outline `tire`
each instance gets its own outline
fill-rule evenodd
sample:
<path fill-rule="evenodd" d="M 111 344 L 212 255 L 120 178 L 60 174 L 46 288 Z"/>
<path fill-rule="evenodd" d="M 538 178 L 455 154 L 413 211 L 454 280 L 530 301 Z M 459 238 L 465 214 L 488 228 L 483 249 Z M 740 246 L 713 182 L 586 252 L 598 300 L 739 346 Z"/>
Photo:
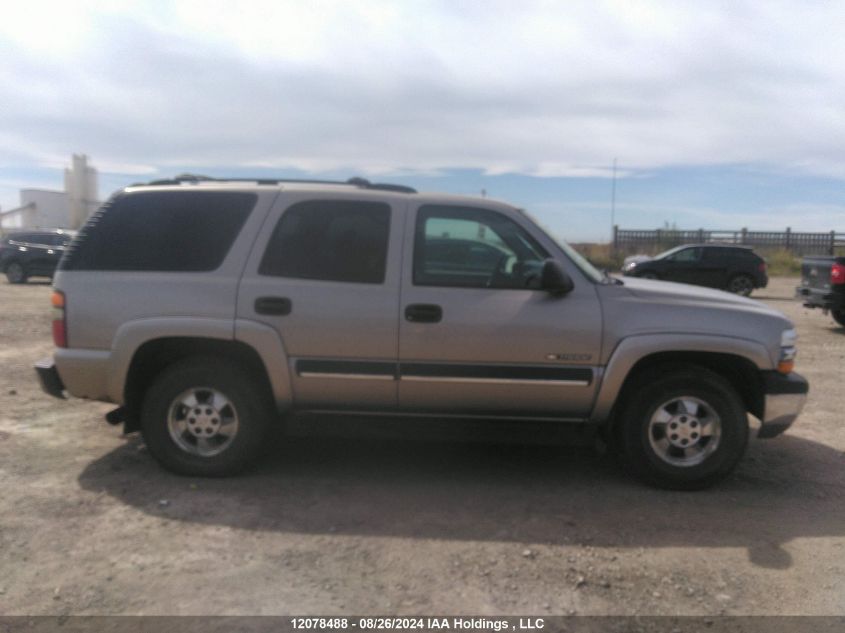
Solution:
<path fill-rule="evenodd" d="M 658 280 L 659 278 L 657 274 L 653 272 L 649 271 L 648 271 L 639 275 L 639 277 L 645 279 Z"/>
<path fill-rule="evenodd" d="M 12 261 L 6 267 L 5 273 L 8 281 L 11 284 L 21 284 L 26 283 L 28 276 L 26 269 L 18 262 Z"/>
<path fill-rule="evenodd" d="M 831 314 L 834 320 L 841 326 L 845 327 L 845 310 L 831 310 Z"/>
<path fill-rule="evenodd" d="M 731 278 L 728 284 L 727 290 L 732 293 L 742 296 L 750 296 L 754 288 L 754 279 L 748 275 L 740 274 Z"/>
<path fill-rule="evenodd" d="M 262 452 L 273 415 L 273 407 L 269 395 L 262 392 L 248 373 L 237 366 L 213 357 L 191 357 L 169 366 L 157 376 L 145 394 L 141 412 L 141 432 L 150 452 L 159 463 L 169 470 L 181 475 L 216 477 L 236 474 L 255 462 Z"/>
<path fill-rule="evenodd" d="M 617 432 L 619 450 L 626 465 L 637 477 L 656 487 L 680 490 L 696 490 L 710 487 L 731 473 L 745 452 L 748 440 L 748 423 L 745 407 L 733 387 L 722 377 L 703 368 L 682 365 L 661 367 L 639 381 L 623 409 Z"/>

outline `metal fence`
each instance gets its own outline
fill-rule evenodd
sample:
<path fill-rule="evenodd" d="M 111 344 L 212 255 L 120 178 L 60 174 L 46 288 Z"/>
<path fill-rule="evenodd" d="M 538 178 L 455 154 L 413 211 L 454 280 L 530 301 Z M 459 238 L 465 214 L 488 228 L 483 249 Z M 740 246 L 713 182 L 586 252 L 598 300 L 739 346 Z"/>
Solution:
<path fill-rule="evenodd" d="M 762 231 L 749 231 L 746 227 L 739 230 L 675 230 L 671 229 L 641 230 L 620 229 L 614 225 L 613 247 L 616 252 L 630 254 L 638 251 L 654 252 L 689 243 L 713 243 L 745 245 L 763 249 L 785 249 L 796 255 L 826 254 L 831 255 L 845 250 L 845 233 L 838 233 L 834 231 L 820 233 L 804 232 L 795 232 L 788 228 L 784 232 Z"/>

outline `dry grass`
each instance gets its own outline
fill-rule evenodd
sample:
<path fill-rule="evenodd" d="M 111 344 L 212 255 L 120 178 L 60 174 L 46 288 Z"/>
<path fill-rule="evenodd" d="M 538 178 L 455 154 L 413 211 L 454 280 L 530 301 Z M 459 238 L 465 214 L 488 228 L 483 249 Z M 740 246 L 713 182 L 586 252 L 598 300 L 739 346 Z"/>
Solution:
<path fill-rule="evenodd" d="M 607 270 L 611 272 L 620 270 L 625 256 L 632 253 L 614 252 L 610 244 L 588 243 L 577 243 L 571 245 L 597 268 Z M 801 266 L 801 257 L 796 255 L 785 249 L 755 249 L 755 251 L 767 261 L 769 276 L 796 276 L 800 274 Z M 653 255 L 666 248 L 658 249 L 644 249 L 637 254 Z"/>
<path fill-rule="evenodd" d="M 768 266 L 768 274 L 771 276 L 795 276 L 800 275 L 801 269 L 801 258 L 796 256 L 786 249 L 778 249 L 776 250 L 764 250 L 759 253 L 766 259 Z"/>
<path fill-rule="evenodd" d="M 582 255 L 590 261 L 596 268 L 606 270 L 610 272 L 620 271 L 625 255 L 622 253 L 613 253 L 612 248 L 610 244 L 583 243 L 570 244 Z"/>

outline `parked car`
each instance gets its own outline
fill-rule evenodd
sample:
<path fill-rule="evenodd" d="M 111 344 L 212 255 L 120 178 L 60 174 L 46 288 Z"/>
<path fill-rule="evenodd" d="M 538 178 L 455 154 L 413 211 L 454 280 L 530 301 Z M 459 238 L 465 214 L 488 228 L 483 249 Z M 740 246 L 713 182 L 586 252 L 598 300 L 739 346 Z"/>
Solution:
<path fill-rule="evenodd" d="M 754 289 L 767 287 L 768 281 L 766 262 L 749 247 L 707 244 L 678 246 L 653 257 L 641 256 L 634 256 L 626 260 L 622 271 L 625 276 L 629 276 L 678 282 L 720 289 L 744 296 L 749 296 Z"/>
<path fill-rule="evenodd" d="M 172 181 L 124 189 L 93 215 L 59 265 L 53 293 L 55 354 L 35 366 L 45 392 L 118 403 L 106 419 L 142 433 L 151 454 L 164 466 L 181 474 L 217 476 L 237 472 L 252 462 L 265 444 L 266 431 L 287 414 L 302 412 L 443 416 L 573 425 L 603 433 L 633 473 L 654 484 L 676 488 L 701 488 L 729 474 L 744 452 L 749 432 L 748 411 L 762 421 L 758 437 L 778 436 L 798 417 L 809 386 L 793 369 L 796 333 L 786 316 L 755 301 L 711 290 L 634 278 L 619 280 L 600 273 L 565 243 L 553 240 L 524 211 L 490 199 L 419 193 L 397 185 L 374 185 L 357 178 L 348 184 L 280 181 Z"/>
<path fill-rule="evenodd" d="M 0 269 L 6 276 L 9 283 L 25 283 L 29 277 L 53 277 L 56 268 L 66 248 L 76 232 L 63 229 L 54 230 L 26 231 L 12 233 L 0 239 Z"/>
<path fill-rule="evenodd" d="M 829 312 L 837 323 L 845 327 L 845 257 L 807 256 L 802 259 L 801 285 L 796 288 L 796 296 L 804 302 L 804 306 L 810 308 L 821 308 L 825 315 Z"/>

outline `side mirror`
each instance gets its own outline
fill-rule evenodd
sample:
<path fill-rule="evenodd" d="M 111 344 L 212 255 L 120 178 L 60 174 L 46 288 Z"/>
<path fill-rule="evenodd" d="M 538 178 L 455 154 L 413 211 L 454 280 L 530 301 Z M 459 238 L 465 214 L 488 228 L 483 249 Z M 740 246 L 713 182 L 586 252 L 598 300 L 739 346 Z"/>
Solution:
<path fill-rule="evenodd" d="M 552 294 L 561 295 L 568 293 L 573 290 L 574 284 L 572 280 L 566 273 L 559 262 L 553 259 L 548 259 L 544 261 L 541 273 L 541 289 L 546 291 Z"/>

